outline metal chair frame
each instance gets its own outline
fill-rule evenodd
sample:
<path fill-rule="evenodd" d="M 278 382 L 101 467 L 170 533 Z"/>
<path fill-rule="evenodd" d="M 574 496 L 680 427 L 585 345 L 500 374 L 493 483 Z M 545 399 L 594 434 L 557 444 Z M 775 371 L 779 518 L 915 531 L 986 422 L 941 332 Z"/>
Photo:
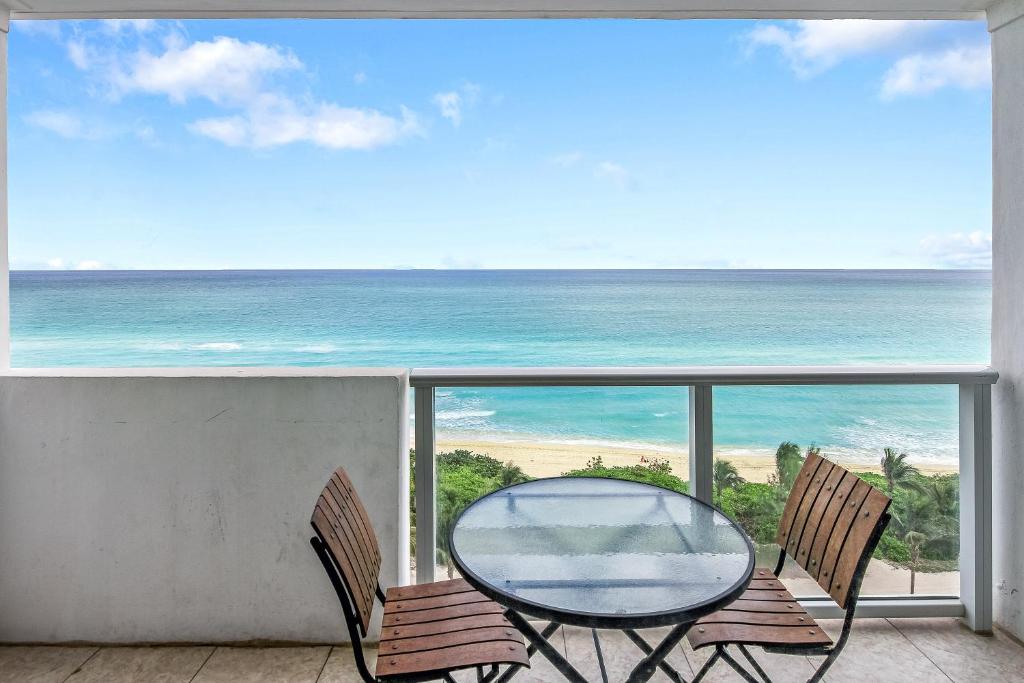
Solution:
<path fill-rule="evenodd" d="M 805 656 L 823 655 L 827 657 L 807 682 L 817 683 L 831 667 L 847 643 L 852 627 L 861 585 L 872 555 L 892 516 L 888 512 L 880 517 L 862 554 L 852 579 L 841 633 L 834 645 L 826 647 L 808 646 L 767 646 L 761 647 L 765 652 L 775 654 L 789 654 Z M 756 678 L 726 650 L 728 644 L 719 644 L 715 646 L 715 652 L 698 672 L 691 683 L 699 683 L 719 659 L 724 661 L 749 683 L 772 683 L 771 679 L 753 656 L 745 644 L 736 643 L 737 648 L 760 678 Z M 780 576 L 787 556 L 785 549 L 781 547 L 778 561 L 774 573 L 776 577 Z"/>
<path fill-rule="evenodd" d="M 397 678 L 380 679 L 374 676 L 368 668 L 363 647 L 363 639 L 365 635 L 352 599 L 349 586 L 332 559 L 324 541 L 318 533 L 310 539 L 310 543 L 326 571 L 340 603 L 349 634 L 357 669 L 364 683 L 380 683 L 384 680 L 406 683 L 419 683 L 425 681 L 443 680 L 447 683 L 457 683 L 449 673 L 437 673 L 420 676 L 405 676 Z M 488 683 L 498 676 L 499 670 L 497 666 L 492 666 L 489 672 L 485 675 L 482 667 L 477 667 L 478 683 Z M 375 599 L 383 605 L 385 601 L 385 595 L 378 581 L 375 587 Z"/>

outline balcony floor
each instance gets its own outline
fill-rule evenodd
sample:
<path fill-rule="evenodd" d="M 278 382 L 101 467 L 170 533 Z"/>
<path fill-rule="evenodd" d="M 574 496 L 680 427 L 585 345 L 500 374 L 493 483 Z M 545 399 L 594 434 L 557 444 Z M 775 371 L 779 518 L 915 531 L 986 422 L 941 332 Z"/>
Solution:
<path fill-rule="evenodd" d="M 211 646 L 119 647 L 90 647 L 0 646 L 0 682 L 62 683 L 159 681 L 163 683 L 219 683 L 224 681 L 311 683 L 359 683 L 353 664 L 347 647 L 276 647 L 272 648 Z M 1020 681 L 1024 663 L 1024 647 L 1001 633 L 989 638 L 972 634 L 953 619 L 869 619 L 855 623 L 852 638 L 827 677 L 826 681 Z M 589 680 L 600 680 L 590 632 L 570 627 L 552 638 Z M 600 632 L 610 681 L 622 681 L 640 653 L 622 634 Z M 812 662 L 803 657 L 766 655 L 756 650 L 755 654 L 776 681 L 805 681 L 813 671 Z M 688 679 L 707 657 L 706 650 L 696 653 L 684 644 L 668 660 Z M 563 680 L 540 658 L 531 670 L 517 675 L 517 683 Z M 741 680 L 725 665 L 718 665 L 706 681 L 736 681 Z M 825 621 L 821 624 L 834 636 L 842 625 L 840 621 Z M 475 676 L 468 672 L 458 677 L 460 681 L 475 681 Z M 653 680 L 666 681 L 660 671 Z"/>

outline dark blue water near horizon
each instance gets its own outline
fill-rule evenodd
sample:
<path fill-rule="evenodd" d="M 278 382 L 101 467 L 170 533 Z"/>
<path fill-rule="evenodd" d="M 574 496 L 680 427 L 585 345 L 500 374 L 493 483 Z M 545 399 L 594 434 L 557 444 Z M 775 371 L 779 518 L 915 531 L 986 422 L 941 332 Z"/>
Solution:
<path fill-rule="evenodd" d="M 384 271 L 16 271 L 11 274 L 12 350 L 15 367 L 246 366 L 578 366 L 988 363 L 992 275 L 986 271 L 814 271 L 658 270 L 496 271 L 390 270 Z M 786 438 L 866 455 L 886 444 L 906 448 L 922 458 L 955 462 L 956 405 L 954 387 L 775 388 L 718 388 L 715 398 L 716 442 L 725 447 L 763 449 Z M 438 423 L 442 433 L 493 438 L 674 444 L 686 441 L 685 388 L 447 390 L 439 392 Z"/>

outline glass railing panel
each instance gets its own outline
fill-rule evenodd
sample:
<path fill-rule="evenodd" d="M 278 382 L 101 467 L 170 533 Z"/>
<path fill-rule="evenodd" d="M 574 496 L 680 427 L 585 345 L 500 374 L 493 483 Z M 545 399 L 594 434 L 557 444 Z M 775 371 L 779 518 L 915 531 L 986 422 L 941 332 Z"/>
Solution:
<path fill-rule="evenodd" d="M 800 387 L 715 387 L 715 503 L 744 526 L 756 544 L 760 566 L 774 568 L 779 553 L 773 537 L 795 474 L 809 450 L 815 449 L 893 497 L 892 519 L 866 572 L 861 595 L 910 595 L 953 596 L 959 595 L 959 480 L 957 386 L 808 386 Z M 781 578 L 797 596 L 824 595 L 816 581 L 794 563 L 788 562 Z"/>
<path fill-rule="evenodd" d="M 586 475 L 634 479 L 685 491 L 688 473 L 687 448 L 687 387 L 510 387 L 506 388 L 440 388 L 435 391 L 436 462 L 437 481 L 437 564 L 435 575 L 439 580 L 456 574 L 448 553 L 448 535 L 459 514 L 474 500 L 501 487 L 536 478 Z"/>

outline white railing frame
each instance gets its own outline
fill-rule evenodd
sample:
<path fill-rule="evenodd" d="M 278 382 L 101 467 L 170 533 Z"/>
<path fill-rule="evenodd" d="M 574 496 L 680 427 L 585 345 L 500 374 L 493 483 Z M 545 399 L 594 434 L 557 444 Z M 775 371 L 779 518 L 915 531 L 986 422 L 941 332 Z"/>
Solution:
<path fill-rule="evenodd" d="M 434 391 L 438 387 L 650 386 L 689 387 L 689 413 L 690 483 L 696 498 L 711 501 L 713 460 L 713 391 L 715 386 L 905 385 L 955 385 L 959 386 L 960 544 L 960 595 L 922 598 L 911 596 L 865 598 L 857 613 L 864 617 L 959 616 L 976 632 L 990 632 L 992 627 L 991 388 L 999 374 L 989 366 L 971 365 L 941 366 L 918 366 L 637 367 L 579 368 L 450 368 L 412 369 L 409 381 L 415 392 L 417 548 L 417 582 L 434 581 L 436 537 L 436 473 Z M 814 616 L 825 617 L 840 615 L 836 604 L 821 597 L 801 600 Z"/>

